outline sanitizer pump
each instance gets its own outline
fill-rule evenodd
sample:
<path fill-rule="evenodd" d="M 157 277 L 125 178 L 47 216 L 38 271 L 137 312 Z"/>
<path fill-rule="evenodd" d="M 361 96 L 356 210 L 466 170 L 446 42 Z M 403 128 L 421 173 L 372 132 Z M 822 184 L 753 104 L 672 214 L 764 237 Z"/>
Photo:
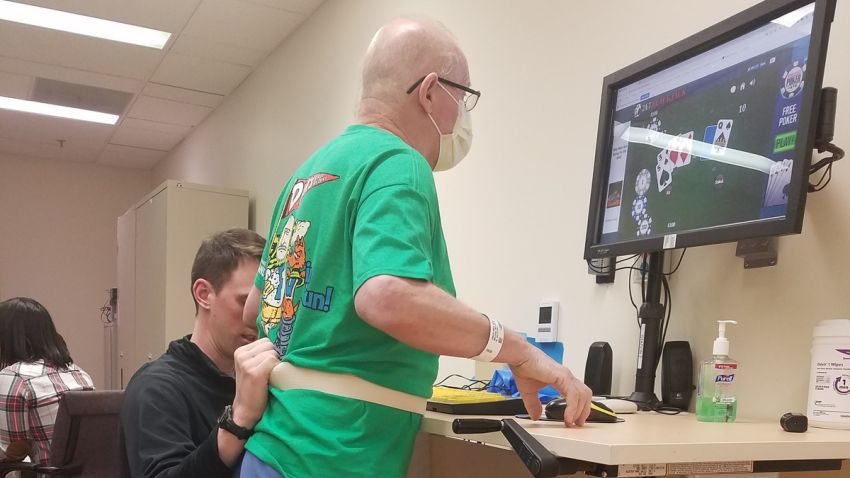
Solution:
<path fill-rule="evenodd" d="M 726 337 L 726 324 L 738 324 L 734 320 L 719 320 L 719 326 L 718 336 L 714 341 L 712 358 L 701 363 L 700 372 L 700 377 L 698 385 L 696 414 L 699 421 L 714 422 L 732 422 L 736 419 L 737 403 L 734 390 L 739 370 L 739 363 L 729 357 L 730 342 Z"/>

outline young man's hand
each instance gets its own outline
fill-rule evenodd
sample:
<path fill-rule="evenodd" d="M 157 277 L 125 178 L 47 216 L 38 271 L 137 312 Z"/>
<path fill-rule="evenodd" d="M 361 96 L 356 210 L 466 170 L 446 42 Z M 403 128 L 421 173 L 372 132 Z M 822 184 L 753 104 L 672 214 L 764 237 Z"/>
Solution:
<path fill-rule="evenodd" d="M 262 416 L 268 400 L 268 393 L 269 377 L 273 368 L 281 362 L 273 345 L 268 338 L 263 338 L 239 348 L 234 353 L 236 389 L 236 393 L 233 405 L 233 421 L 238 425 L 245 428 L 253 428 Z"/>

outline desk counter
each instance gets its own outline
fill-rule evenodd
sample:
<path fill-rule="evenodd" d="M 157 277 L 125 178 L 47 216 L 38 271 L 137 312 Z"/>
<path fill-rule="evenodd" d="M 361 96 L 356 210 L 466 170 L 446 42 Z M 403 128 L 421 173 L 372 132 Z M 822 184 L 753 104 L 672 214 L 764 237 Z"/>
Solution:
<path fill-rule="evenodd" d="M 663 415 L 652 412 L 640 412 L 621 416 L 625 421 L 617 423 L 589 423 L 579 428 L 566 428 L 559 422 L 533 422 L 528 420 L 516 419 L 530 434 L 555 455 L 605 465 L 655 464 L 659 467 L 666 465 L 668 474 L 706 472 L 713 470 L 731 472 L 805 470 L 830 469 L 816 460 L 838 460 L 850 458 L 850 431 L 810 428 L 806 433 L 791 433 L 783 431 L 778 424 L 740 419 L 733 423 L 699 423 L 692 414 Z M 501 432 L 473 435 L 457 435 L 450 429 L 454 418 L 472 418 L 429 412 L 424 417 L 422 431 L 429 433 L 479 442 L 500 447 L 510 447 Z M 624 472 L 627 468 L 621 466 L 619 476 L 631 476 Z M 760 467 L 758 462 L 775 463 Z M 668 464 L 692 464 L 672 467 Z"/>

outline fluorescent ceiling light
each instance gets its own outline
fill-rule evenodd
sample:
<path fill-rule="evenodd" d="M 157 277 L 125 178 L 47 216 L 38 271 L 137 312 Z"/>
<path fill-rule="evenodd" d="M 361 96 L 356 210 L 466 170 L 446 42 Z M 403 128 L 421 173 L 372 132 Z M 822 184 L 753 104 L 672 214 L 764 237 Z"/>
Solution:
<path fill-rule="evenodd" d="M 4 0 L 0 0 L 0 19 L 46 28 L 148 47 L 162 49 L 172 34 L 156 30 L 102 19 Z"/>
<path fill-rule="evenodd" d="M 0 108 L 5 109 L 30 113 L 59 117 L 111 125 L 115 125 L 119 117 L 118 115 L 111 114 L 88 110 L 18 99 L 0 96 Z"/>

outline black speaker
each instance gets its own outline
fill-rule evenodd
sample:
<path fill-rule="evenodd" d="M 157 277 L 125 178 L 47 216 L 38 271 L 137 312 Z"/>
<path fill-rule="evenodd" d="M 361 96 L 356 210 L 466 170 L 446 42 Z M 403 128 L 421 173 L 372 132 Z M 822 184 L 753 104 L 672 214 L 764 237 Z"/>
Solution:
<path fill-rule="evenodd" d="M 611 394 L 612 380 L 612 350 L 610 346 L 607 342 L 594 342 L 589 349 L 585 369 L 584 382 L 592 391 L 594 396 L 607 396 Z"/>
<path fill-rule="evenodd" d="M 688 341 L 670 341 L 665 344 L 662 355 L 662 380 L 661 387 L 663 403 L 685 410 L 688 408 L 694 388 L 693 379 L 693 364 L 691 350 Z"/>

